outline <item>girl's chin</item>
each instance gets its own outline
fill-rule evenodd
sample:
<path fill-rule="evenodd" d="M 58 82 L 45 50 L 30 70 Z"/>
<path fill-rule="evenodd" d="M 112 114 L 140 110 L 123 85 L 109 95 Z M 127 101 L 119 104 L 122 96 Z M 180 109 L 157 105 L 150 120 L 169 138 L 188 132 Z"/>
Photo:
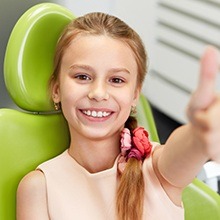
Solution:
<path fill-rule="evenodd" d="M 116 127 L 112 127 L 112 128 L 106 126 L 100 127 L 102 126 L 97 127 L 91 126 L 88 126 L 84 127 L 81 134 L 85 134 L 83 135 L 87 138 L 95 141 L 95 140 L 99 141 L 102 140 L 106 140 L 106 139 L 111 137 L 112 136 L 116 137 L 115 136 L 116 133 L 120 133 L 120 130 L 122 129 L 116 129 Z"/>

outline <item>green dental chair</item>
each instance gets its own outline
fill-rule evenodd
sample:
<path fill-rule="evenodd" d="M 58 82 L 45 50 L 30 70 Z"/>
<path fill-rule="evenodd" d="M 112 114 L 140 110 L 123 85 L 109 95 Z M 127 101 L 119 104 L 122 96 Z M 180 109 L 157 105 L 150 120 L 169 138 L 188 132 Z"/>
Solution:
<path fill-rule="evenodd" d="M 10 95 L 20 110 L 10 109 L 0 109 L 0 220 L 16 220 L 16 191 L 18 184 L 22 177 L 30 171 L 36 168 L 38 164 L 57 155 L 66 149 L 69 145 L 69 136 L 67 124 L 61 113 L 54 112 L 52 104 L 49 98 L 47 83 L 52 70 L 53 56 L 56 43 L 65 25 L 74 19 L 74 15 L 68 10 L 58 5 L 50 3 L 44 3 L 35 6 L 28 10 L 19 20 L 12 31 L 7 47 L 5 56 L 4 73 L 6 86 Z M 213 191 L 203 183 L 196 179 L 186 188 L 183 195 L 183 199 L 186 212 L 186 220 L 220 220 L 220 198 L 218 194 Z M 150 136 L 152 141 L 159 141 L 155 125 L 150 107 L 145 97 L 141 95 L 138 106 L 138 118 L 139 124 L 145 127 L 149 130 Z"/>

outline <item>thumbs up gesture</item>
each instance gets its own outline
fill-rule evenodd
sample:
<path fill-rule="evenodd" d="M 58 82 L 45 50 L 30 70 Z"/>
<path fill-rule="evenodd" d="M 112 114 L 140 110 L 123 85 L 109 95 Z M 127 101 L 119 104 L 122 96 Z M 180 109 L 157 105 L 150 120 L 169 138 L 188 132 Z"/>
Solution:
<path fill-rule="evenodd" d="M 220 162 L 220 99 L 219 95 L 215 91 L 215 86 L 216 82 L 217 74 L 219 70 L 220 63 L 220 56 L 218 50 L 215 48 L 210 46 L 206 48 L 206 49 L 201 59 L 200 72 L 199 82 L 197 88 L 193 94 L 190 100 L 187 110 L 187 114 L 189 121 L 193 127 L 193 134 L 197 140 L 201 147 L 210 159 Z"/>

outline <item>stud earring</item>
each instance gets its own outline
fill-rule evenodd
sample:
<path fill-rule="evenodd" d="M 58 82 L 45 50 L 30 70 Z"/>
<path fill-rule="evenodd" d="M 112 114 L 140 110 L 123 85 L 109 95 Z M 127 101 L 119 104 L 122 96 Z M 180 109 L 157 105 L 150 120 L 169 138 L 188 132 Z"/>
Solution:
<path fill-rule="evenodd" d="M 137 110 L 136 105 L 132 105 L 134 106 L 131 106 L 131 110 L 130 114 L 133 115 L 137 113 Z"/>
<path fill-rule="evenodd" d="M 54 101 L 54 107 L 55 111 L 59 111 L 61 108 L 61 107 L 60 103 L 55 103 Z"/>

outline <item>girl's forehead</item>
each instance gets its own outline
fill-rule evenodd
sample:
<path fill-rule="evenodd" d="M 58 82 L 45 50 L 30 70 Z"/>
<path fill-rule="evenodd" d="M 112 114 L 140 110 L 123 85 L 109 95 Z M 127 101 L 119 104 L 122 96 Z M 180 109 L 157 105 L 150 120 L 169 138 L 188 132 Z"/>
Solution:
<path fill-rule="evenodd" d="M 71 46 L 78 43 L 85 42 L 88 44 L 90 43 L 91 45 L 99 43 L 107 44 L 106 45 L 110 43 L 119 44 L 123 45 L 131 49 L 125 41 L 124 39 L 116 38 L 110 36 L 106 34 L 96 34 L 83 33 L 79 34 L 71 40 L 69 46 Z"/>

